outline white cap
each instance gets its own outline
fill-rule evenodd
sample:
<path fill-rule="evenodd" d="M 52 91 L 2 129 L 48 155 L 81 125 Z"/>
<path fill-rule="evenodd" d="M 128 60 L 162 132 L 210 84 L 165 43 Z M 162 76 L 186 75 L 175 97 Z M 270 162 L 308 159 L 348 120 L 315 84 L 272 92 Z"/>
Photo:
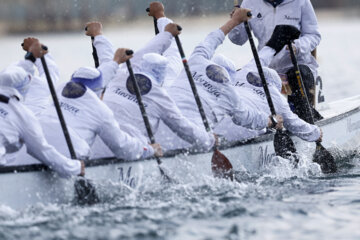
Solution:
<path fill-rule="evenodd" d="M 72 76 L 72 81 L 77 83 L 81 83 L 96 92 L 97 91 L 103 88 L 103 81 L 101 72 L 97 69 L 92 67 L 81 67 L 77 71 L 76 70 Z"/>
<path fill-rule="evenodd" d="M 16 66 L 9 66 L 4 70 L 0 72 L 0 86 L 15 88 L 21 95 L 25 96 L 29 88 L 31 77 L 23 68 Z"/>
<path fill-rule="evenodd" d="M 233 61 L 230 59 L 221 54 L 216 54 L 218 55 L 213 56 L 212 61 L 217 64 L 225 68 L 229 75 L 232 82 L 234 79 L 234 74 L 236 74 L 236 67 Z"/>
<path fill-rule="evenodd" d="M 150 75 L 158 84 L 162 85 L 166 75 L 166 68 L 168 64 L 168 62 L 167 58 L 158 54 L 154 53 L 146 53 L 148 54 L 144 54 L 142 59 L 141 66 L 141 71 L 148 75 Z"/>

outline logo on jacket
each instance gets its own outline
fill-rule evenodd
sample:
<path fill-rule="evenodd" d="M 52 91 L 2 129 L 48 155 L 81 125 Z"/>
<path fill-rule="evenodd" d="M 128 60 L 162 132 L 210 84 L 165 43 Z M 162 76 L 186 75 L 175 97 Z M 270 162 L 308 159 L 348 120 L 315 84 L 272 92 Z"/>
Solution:
<path fill-rule="evenodd" d="M 64 102 L 60 102 L 60 107 L 66 111 L 76 116 L 77 114 L 80 110 L 81 109 L 76 108 L 76 107 Z"/>
<path fill-rule="evenodd" d="M 207 77 L 213 81 L 217 82 L 218 83 L 224 83 L 229 82 L 228 74 L 225 71 L 223 67 L 216 65 L 208 65 L 206 69 L 206 73 Z"/>
<path fill-rule="evenodd" d="M 247 79 L 248 83 L 252 85 L 257 87 L 261 87 L 263 86 L 262 83 L 260 76 L 256 73 L 252 72 L 249 72 L 247 75 Z"/>
<path fill-rule="evenodd" d="M 261 19 L 262 18 L 262 14 L 260 13 L 258 13 L 257 18 Z"/>
<path fill-rule="evenodd" d="M 300 18 L 296 17 L 290 17 L 292 16 L 285 15 L 284 17 L 286 18 L 284 19 L 296 21 L 300 21 Z"/>
<path fill-rule="evenodd" d="M 152 87 L 152 83 L 150 79 L 146 76 L 141 74 L 135 74 L 134 73 L 137 84 L 138 84 L 141 95 L 145 95 L 145 94 L 149 93 Z M 127 89 L 131 94 L 135 95 L 135 90 L 131 77 L 129 76 L 126 83 L 126 87 Z"/>

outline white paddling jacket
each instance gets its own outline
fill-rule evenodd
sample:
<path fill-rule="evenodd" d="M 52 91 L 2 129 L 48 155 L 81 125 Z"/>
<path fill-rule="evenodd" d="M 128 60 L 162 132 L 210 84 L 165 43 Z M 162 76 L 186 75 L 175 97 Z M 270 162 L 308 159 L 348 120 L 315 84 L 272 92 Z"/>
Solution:
<path fill-rule="evenodd" d="M 24 105 L 28 107 L 36 116 L 40 114 L 47 106 L 51 104 L 50 93 L 45 74 L 41 61 L 38 57 L 34 63 L 29 60 L 22 60 L 14 64 L 22 68 L 31 75 L 31 81 L 29 86 L 29 90 L 24 98 Z M 44 57 L 48 66 L 49 72 L 54 85 L 58 84 L 59 76 L 59 71 L 58 67 L 53 58 L 48 52 Z M 34 66 L 37 68 L 39 75 L 35 75 L 35 71 Z"/>
<path fill-rule="evenodd" d="M 209 150 L 212 147 L 215 141 L 214 137 L 203 129 L 198 127 L 183 116 L 182 112 L 178 108 L 165 90 L 149 75 L 143 72 L 141 68 L 141 63 L 143 55 L 147 53 L 154 53 L 163 54 L 169 47 L 172 43 L 173 37 L 169 32 L 160 32 L 140 50 L 135 52 L 134 57 L 130 60 L 135 74 L 138 80 L 142 95 L 142 99 L 151 125 L 152 130 L 155 134 L 161 121 L 173 132 L 179 137 L 192 144 L 196 148 Z M 108 86 L 104 96 L 104 101 L 113 111 L 117 120 L 124 131 L 133 136 L 147 140 L 147 134 L 137 101 L 128 72 L 124 67 L 125 63 L 119 70 Z M 100 60 L 103 51 L 97 48 Z M 94 40 L 100 40 L 105 38 L 103 37 Z M 177 70 L 174 68 L 175 75 Z"/>
<path fill-rule="evenodd" d="M 316 141 L 320 136 L 320 129 L 316 125 L 312 125 L 304 121 L 291 111 L 286 99 L 280 92 L 281 88 L 281 80 L 276 71 L 267 67 L 272 60 L 275 50 L 265 46 L 259 53 L 259 55 L 263 68 L 264 73 L 269 89 L 272 100 L 277 114 L 282 116 L 284 121 L 284 127 L 292 133 L 304 140 L 309 141 Z M 271 114 L 258 72 L 255 61 L 252 60 L 239 71 L 237 72 L 235 80 L 233 84 L 240 95 L 243 96 L 243 100 L 249 106 L 268 115 Z"/>
<path fill-rule="evenodd" d="M 253 109 L 249 108 L 242 102 L 240 97 L 232 86 L 230 76 L 225 68 L 215 63 L 211 60 L 218 46 L 223 43 L 225 36 L 221 29 L 212 32 L 197 46 L 188 60 L 189 66 L 208 120 L 212 128 L 215 128 L 218 123 L 225 117 L 230 116 L 235 124 L 248 128 L 260 130 L 266 127 L 268 122 L 268 116 L 262 112 L 258 112 Z M 204 127 L 185 71 L 184 69 L 168 91 L 171 96 L 187 118 L 194 122 L 200 127 Z"/>
<path fill-rule="evenodd" d="M 284 24 L 288 25 L 292 25 L 296 27 L 301 31 L 301 35 L 299 39 L 295 40 L 297 60 L 299 64 L 304 64 L 310 67 L 316 79 L 316 70 L 318 65 L 315 59 L 310 53 L 319 45 L 321 38 L 318 28 L 317 18 L 310 0 L 285 0 L 275 8 L 268 2 L 264 0 L 244 0 L 241 5 L 241 7 L 251 9 L 253 17 L 248 21 L 255 36 L 259 42 L 258 49 L 261 50 L 270 38 L 276 25 Z M 286 73 L 292 66 L 292 64 L 289 51 L 285 47 L 282 51 L 278 53 L 269 66 L 280 73 Z M 248 39 L 244 24 L 240 24 L 229 33 L 229 38 L 234 44 L 243 45 Z"/>
<path fill-rule="evenodd" d="M 9 97 L 8 103 L 0 101 L 0 163 L 4 160 L 5 162 L 5 154 L 16 152 L 25 144 L 28 153 L 39 160 L 64 177 L 81 174 L 81 166 L 80 161 L 67 158 L 58 152 L 53 146 L 49 145 L 45 138 L 40 124 L 33 112 L 28 109 L 21 101 L 17 100 L 22 98 L 18 92 L 15 89 L 2 87 L 0 91 L 0 94 Z"/>
<path fill-rule="evenodd" d="M 70 81 L 66 86 L 62 85 L 57 89 L 57 93 L 60 105 L 74 145 L 75 150 L 78 156 L 82 158 L 88 158 L 91 154 L 90 150 L 96 138 L 97 134 L 118 159 L 131 160 L 150 157 L 154 154 L 153 148 L 148 144 L 130 136 L 121 130 L 115 118 L 113 113 L 106 104 L 105 105 L 92 90 L 84 86 L 80 86 Z M 61 130 L 57 115 L 54 106 L 49 106 L 40 116 L 40 122 L 41 122 L 49 142 L 58 148 L 62 153 L 69 155 L 66 143 L 63 137 L 58 137 Z M 101 63 L 98 69 L 103 73 L 104 81 L 106 81 L 114 75 L 118 66 L 117 62 L 112 61 Z M 83 92 L 79 96 L 77 92 Z"/>

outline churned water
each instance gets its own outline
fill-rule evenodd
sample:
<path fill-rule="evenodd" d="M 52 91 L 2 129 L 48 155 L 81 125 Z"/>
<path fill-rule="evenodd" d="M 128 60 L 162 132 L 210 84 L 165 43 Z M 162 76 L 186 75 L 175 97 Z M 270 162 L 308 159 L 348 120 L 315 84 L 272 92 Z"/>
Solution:
<path fill-rule="evenodd" d="M 145 240 L 152 239 L 195 240 L 280 239 L 360 239 L 360 154 L 356 152 L 343 152 L 339 150 L 335 153 L 339 172 L 333 175 L 322 175 L 315 166 L 304 160 L 298 169 L 292 169 L 287 162 L 279 160 L 260 174 L 240 172 L 237 176 L 238 182 L 203 177 L 201 181 L 184 184 L 163 184 L 155 182 L 145 182 L 141 189 L 130 189 L 118 184 L 102 185 L 100 190 L 104 196 L 99 204 L 84 207 L 71 204 L 43 206 L 39 205 L 20 211 L 14 210 L 0 204 L 0 239 L 132 239 Z M 359 94 L 360 56 L 358 41 L 360 34 L 360 20 L 347 21 L 336 19 L 320 19 L 320 25 L 323 35 L 322 45 L 319 49 L 321 68 L 326 87 L 327 101 L 335 100 Z M 72 71 L 81 66 L 92 64 L 90 42 L 80 34 L 43 35 L 39 37 L 50 49 L 58 60 L 64 81 L 68 79 Z M 142 23 L 136 28 L 127 27 L 105 30 L 117 46 L 129 47 L 135 50 L 151 37 L 152 31 L 150 20 L 148 24 Z M 222 18 L 218 18 L 214 21 L 197 21 L 198 25 L 183 22 L 184 30 L 181 37 L 188 55 L 194 47 L 207 33 L 220 25 Z M 23 36 L 12 36 L 0 39 L 1 56 L 10 56 L 0 58 L 1 69 L 24 54 L 18 49 Z M 220 51 L 229 56 L 240 66 L 250 59 L 249 45 L 241 48 L 232 46 L 227 41 Z"/>

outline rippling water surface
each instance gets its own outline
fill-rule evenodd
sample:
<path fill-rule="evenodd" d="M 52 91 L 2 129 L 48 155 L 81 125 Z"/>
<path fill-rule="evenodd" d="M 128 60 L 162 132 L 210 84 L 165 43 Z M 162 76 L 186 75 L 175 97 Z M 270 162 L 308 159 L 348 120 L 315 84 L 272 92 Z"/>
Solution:
<path fill-rule="evenodd" d="M 360 239 L 360 154 L 353 152 L 345 153 L 338 149 L 336 156 L 339 169 L 338 174 L 323 176 L 318 169 L 305 158 L 298 169 L 291 169 L 288 163 L 280 161 L 258 174 L 241 172 L 237 174 L 238 183 L 206 177 L 200 177 L 200 181 L 184 184 L 164 184 L 148 181 L 140 188 L 135 190 L 116 184 L 103 184 L 100 189 L 102 196 L 101 202 L 93 206 L 82 207 L 73 204 L 44 206 L 39 205 L 20 211 L 14 210 L 0 204 L 0 239 L 167 239 L 182 240 L 201 239 L 205 240 L 266 239 Z M 323 30 L 323 45 L 321 53 L 322 70 L 328 78 L 328 100 L 333 100 L 358 94 L 359 83 L 352 78 L 359 75 L 359 51 L 349 51 L 353 47 L 358 50 L 358 38 L 354 37 L 350 39 L 351 34 L 360 37 L 360 20 L 355 20 L 349 23 L 335 21 L 331 22 L 320 22 Z M 91 57 L 87 39 L 74 34 L 68 34 L 40 36 L 49 42 L 63 72 L 64 80 L 78 66 L 91 63 Z M 146 29 L 146 34 L 152 34 L 152 29 L 143 26 L 138 30 L 126 29 L 133 38 L 123 39 L 121 33 L 111 32 L 111 37 L 134 48 L 143 44 L 141 29 Z M 200 41 L 208 32 L 220 24 L 211 21 L 192 37 Z M 13 36 L 1 39 L 2 46 L 18 47 L 22 37 Z M 195 47 L 190 38 L 186 38 L 184 33 L 184 42 L 188 50 Z M 232 51 L 233 45 L 221 49 L 235 59 L 235 55 Z M 9 54 L 11 60 L 17 60 L 18 56 Z M 74 53 L 69 61 L 65 61 L 70 52 Z M 1 58 L 1 67 L 9 62 Z M 249 56 L 249 50 L 244 51 L 244 56 Z M 241 65 L 247 60 L 241 60 L 236 62 Z M 341 48 L 342 40 L 348 44 Z M 135 43 L 129 44 L 136 39 Z"/>

